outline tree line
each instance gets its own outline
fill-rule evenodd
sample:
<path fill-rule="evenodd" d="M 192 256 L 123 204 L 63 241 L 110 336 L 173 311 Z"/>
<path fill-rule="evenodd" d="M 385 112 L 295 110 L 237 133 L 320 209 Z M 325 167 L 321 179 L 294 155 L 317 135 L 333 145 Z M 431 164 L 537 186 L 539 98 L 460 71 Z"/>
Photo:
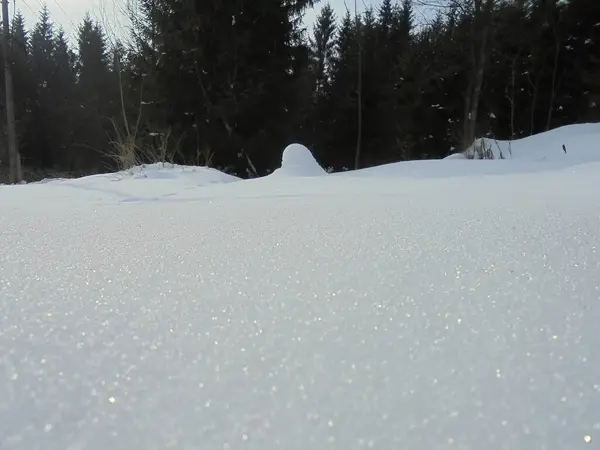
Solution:
<path fill-rule="evenodd" d="M 131 11 L 131 35 L 121 41 L 109 40 L 100 24 L 85 16 L 71 44 L 45 8 L 30 31 L 18 13 L 12 22 L 9 61 L 13 70 L 18 142 L 27 178 L 62 172 L 79 174 L 103 172 L 156 161 L 212 166 L 243 177 L 267 174 L 279 165 L 283 148 L 294 141 L 307 145 L 324 167 L 340 170 L 406 160 L 444 157 L 471 145 L 476 137 L 486 135 L 501 139 L 517 139 L 567 124 L 600 120 L 600 2 L 593 0 L 428 0 L 428 20 L 415 20 L 419 0 L 386 1 L 359 14 L 350 10 L 338 18 L 330 4 L 323 4 L 313 26 L 306 30 L 302 16 L 317 3 L 311 0 L 140 0 Z M 2 121 L 0 161 L 6 167 L 6 129 Z"/>

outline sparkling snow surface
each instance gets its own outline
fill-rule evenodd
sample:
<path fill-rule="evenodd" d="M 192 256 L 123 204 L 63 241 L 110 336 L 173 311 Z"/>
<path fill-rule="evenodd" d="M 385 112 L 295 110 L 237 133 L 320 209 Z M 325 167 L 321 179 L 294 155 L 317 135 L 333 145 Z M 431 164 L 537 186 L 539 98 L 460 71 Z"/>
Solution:
<path fill-rule="evenodd" d="M 187 181 L 157 188 L 152 177 L 119 183 L 94 179 L 0 188 L 0 450 L 284 449 L 289 450 L 346 449 L 425 450 L 452 449 L 560 450 L 595 449 L 600 441 L 600 164 L 593 164 L 537 173 L 489 176 L 450 176 L 457 161 L 449 161 L 447 178 L 423 179 L 347 175 L 316 178 L 271 178 L 192 188 Z"/>

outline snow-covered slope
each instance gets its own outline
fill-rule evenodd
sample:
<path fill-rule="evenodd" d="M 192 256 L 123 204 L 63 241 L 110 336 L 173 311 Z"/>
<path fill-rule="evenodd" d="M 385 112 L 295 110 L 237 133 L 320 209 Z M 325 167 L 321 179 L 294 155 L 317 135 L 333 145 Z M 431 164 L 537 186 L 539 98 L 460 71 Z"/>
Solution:
<path fill-rule="evenodd" d="M 504 158 L 522 161 L 549 162 L 568 164 L 579 164 L 600 161 L 600 123 L 591 123 L 565 126 L 543 133 L 512 141 L 498 141 L 486 138 L 482 139 L 486 148 L 490 148 L 495 159 Z M 456 154 L 449 157 L 451 159 L 463 156 L 462 154 Z M 566 152 L 562 149 L 564 144 Z"/>
<path fill-rule="evenodd" d="M 497 141 L 486 138 L 482 139 L 486 148 L 491 149 L 495 160 L 467 160 L 462 153 L 454 154 L 443 160 L 411 161 L 391 164 L 355 171 L 337 174 L 334 176 L 352 177 L 385 178 L 389 177 L 432 178 L 517 174 L 527 174 L 548 171 L 562 170 L 589 163 L 600 162 L 600 123 L 565 126 L 552 131 L 513 141 Z M 563 143 L 567 151 L 566 154 L 562 148 Z M 505 159 L 500 160 L 500 151 Z"/>
<path fill-rule="evenodd" d="M 486 177 L 466 174 L 455 177 L 455 161 L 440 161 L 435 179 L 421 176 L 430 166 L 413 167 L 417 177 L 383 176 L 391 168 L 334 176 L 278 176 L 240 182 L 205 170 L 177 169 L 149 179 L 100 177 L 23 186 L 0 187 L 0 450 L 247 449 L 251 450 L 360 449 L 429 449 L 592 450 L 600 437 L 600 163 Z"/>
<path fill-rule="evenodd" d="M 19 186 L 19 196 L 8 186 L 0 186 L 0 205 L 18 207 L 23 206 L 21 194 L 28 198 L 35 198 L 41 202 L 50 201 L 45 206 L 53 209 L 56 199 L 64 199 L 70 202 L 80 202 L 98 204 L 130 203 L 128 202 L 167 200 L 174 197 L 188 195 L 205 187 L 238 182 L 242 179 L 211 168 L 175 165 L 171 164 L 151 164 L 112 174 L 105 174 L 89 176 L 76 179 L 47 179 L 40 182 Z"/>

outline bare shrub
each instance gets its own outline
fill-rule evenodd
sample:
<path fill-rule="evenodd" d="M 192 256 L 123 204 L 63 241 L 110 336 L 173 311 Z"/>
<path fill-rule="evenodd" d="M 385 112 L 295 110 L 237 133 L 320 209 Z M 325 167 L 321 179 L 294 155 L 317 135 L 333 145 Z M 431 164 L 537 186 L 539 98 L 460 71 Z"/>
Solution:
<path fill-rule="evenodd" d="M 467 148 L 467 149 L 464 153 L 467 159 L 481 159 L 491 160 L 495 159 L 492 149 L 491 144 L 487 142 L 487 140 L 483 138 L 480 138 L 475 140 L 471 146 Z"/>
<path fill-rule="evenodd" d="M 178 139 L 174 139 L 170 128 L 163 132 L 153 132 L 149 134 L 153 139 L 152 143 L 147 146 L 147 150 L 144 155 L 149 163 L 163 163 L 161 164 L 169 163 L 173 166 L 176 155 L 180 154 L 180 145 L 184 135 L 183 133 Z"/>
<path fill-rule="evenodd" d="M 115 121 L 111 119 L 115 133 L 115 139 L 110 140 L 113 151 L 107 155 L 115 161 L 119 170 L 128 170 L 141 163 L 140 153 L 136 141 L 136 134 L 132 134 L 127 129 L 124 134 L 120 131 L 118 126 Z"/>

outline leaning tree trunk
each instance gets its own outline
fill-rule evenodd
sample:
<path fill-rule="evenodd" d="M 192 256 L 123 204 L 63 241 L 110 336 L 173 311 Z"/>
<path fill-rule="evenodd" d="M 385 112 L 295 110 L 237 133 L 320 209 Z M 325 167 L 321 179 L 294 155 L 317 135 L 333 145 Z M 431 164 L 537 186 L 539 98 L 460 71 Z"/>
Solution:
<path fill-rule="evenodd" d="M 471 36 L 472 41 L 471 60 L 471 67 L 469 77 L 469 84 L 466 92 L 464 110 L 463 135 L 463 145 L 464 149 L 468 148 L 475 140 L 476 131 L 480 101 L 484 77 L 488 48 L 488 39 L 490 24 L 489 17 L 493 4 L 493 0 L 488 0 L 485 5 L 482 5 L 482 0 L 477 0 L 475 4 L 473 23 L 475 25 L 472 29 Z M 476 51 L 476 44 L 479 43 L 478 51 Z"/>

